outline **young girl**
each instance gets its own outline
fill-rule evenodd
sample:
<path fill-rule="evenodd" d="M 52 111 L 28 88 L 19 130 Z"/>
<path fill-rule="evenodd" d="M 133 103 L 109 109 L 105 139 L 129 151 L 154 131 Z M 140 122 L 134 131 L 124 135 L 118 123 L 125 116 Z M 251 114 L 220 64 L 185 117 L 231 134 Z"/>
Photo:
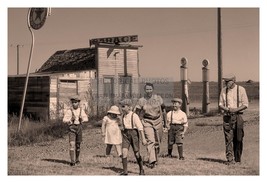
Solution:
<path fill-rule="evenodd" d="M 120 113 L 119 108 L 116 106 L 111 106 L 110 110 L 108 111 L 106 116 L 103 118 L 102 127 L 102 135 L 104 138 L 104 143 L 107 144 L 106 149 L 106 155 L 110 155 L 111 151 L 113 145 L 115 145 L 118 156 L 121 157 L 122 155 L 122 146 L 121 148 L 122 140 L 122 136 L 120 128 L 119 129 L 120 123 L 120 118 L 117 116 L 121 114 Z"/>

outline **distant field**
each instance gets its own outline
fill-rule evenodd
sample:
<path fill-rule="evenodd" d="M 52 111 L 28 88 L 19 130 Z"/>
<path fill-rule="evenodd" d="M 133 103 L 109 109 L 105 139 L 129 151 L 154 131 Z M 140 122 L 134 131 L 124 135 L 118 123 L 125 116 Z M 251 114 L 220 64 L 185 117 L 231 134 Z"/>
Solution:
<path fill-rule="evenodd" d="M 170 104 L 171 98 L 176 97 L 181 97 L 181 82 L 167 82 L 165 83 L 155 84 L 155 93 L 159 94 L 163 97 L 166 104 Z M 203 83 L 201 82 L 192 82 L 189 86 L 188 84 L 189 90 L 189 97 L 190 103 L 197 103 L 195 102 L 201 103 L 203 95 Z M 242 86 L 246 89 L 249 100 L 249 101 L 258 100 L 259 100 L 259 82 L 248 83 L 244 82 L 237 82 L 238 85 Z M 218 86 L 217 82 L 209 82 L 209 92 L 210 102 L 213 103 L 217 103 L 218 93 Z"/>

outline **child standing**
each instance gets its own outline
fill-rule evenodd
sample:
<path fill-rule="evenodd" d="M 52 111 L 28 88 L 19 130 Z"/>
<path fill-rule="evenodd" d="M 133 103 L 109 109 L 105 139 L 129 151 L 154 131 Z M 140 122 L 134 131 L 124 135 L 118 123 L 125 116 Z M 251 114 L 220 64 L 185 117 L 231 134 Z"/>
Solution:
<path fill-rule="evenodd" d="M 140 169 L 139 175 L 144 175 L 143 162 L 142 158 L 140 154 L 139 132 L 140 132 L 142 140 L 143 145 L 147 144 L 144 133 L 143 128 L 143 126 L 140 120 L 138 115 L 136 113 L 132 112 L 132 101 L 129 99 L 124 99 L 124 100 L 120 102 L 121 108 L 123 113 L 122 122 L 123 129 L 122 132 L 123 137 L 122 146 L 122 157 L 123 171 L 120 175 L 128 175 L 127 164 L 127 159 L 128 153 L 130 146 L 131 146 L 134 152 L 135 157 L 139 166 L 139 171 Z"/>
<path fill-rule="evenodd" d="M 110 155 L 111 151 L 113 145 L 115 145 L 118 156 L 121 157 L 122 155 L 122 149 L 121 145 L 122 141 L 122 136 L 121 131 L 119 127 L 120 123 L 120 120 L 118 116 L 120 113 L 119 108 L 116 106 L 111 106 L 111 107 L 107 113 L 107 115 L 103 118 L 102 127 L 102 135 L 104 138 L 104 143 L 107 144 L 106 149 L 106 154 L 107 156 Z"/>
<path fill-rule="evenodd" d="M 173 146 L 176 142 L 178 148 L 179 160 L 184 160 L 183 151 L 183 143 L 184 135 L 187 130 L 188 126 L 187 115 L 180 109 L 182 104 L 182 100 L 179 98 L 176 98 L 172 99 L 173 106 L 173 110 L 168 112 L 167 115 L 167 119 L 168 139 L 168 157 L 172 157 L 172 152 Z"/>
<path fill-rule="evenodd" d="M 70 150 L 69 148 L 70 158 L 71 160 L 70 165 L 73 166 L 80 163 L 79 157 L 80 153 L 80 145 L 82 141 L 82 123 L 84 122 L 88 122 L 88 117 L 85 112 L 80 106 L 80 97 L 77 95 L 76 95 L 70 98 L 70 100 L 72 105 L 71 108 L 66 111 L 66 113 L 64 113 L 63 122 L 67 124 L 68 124 L 69 130 L 69 138 Z"/>

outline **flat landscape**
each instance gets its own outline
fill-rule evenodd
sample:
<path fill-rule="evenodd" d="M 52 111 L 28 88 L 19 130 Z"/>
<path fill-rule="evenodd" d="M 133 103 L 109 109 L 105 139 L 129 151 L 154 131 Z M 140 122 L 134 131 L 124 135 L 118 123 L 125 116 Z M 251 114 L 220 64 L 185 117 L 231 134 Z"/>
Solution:
<path fill-rule="evenodd" d="M 260 141 L 259 132 L 259 105 L 258 101 L 254 100 L 243 116 L 245 123 L 245 128 L 244 147 L 242 159 L 242 163 L 230 166 L 225 164 L 226 159 L 225 154 L 224 137 L 222 129 L 222 116 L 216 115 L 208 117 L 197 117 L 189 119 L 189 128 L 184 141 L 184 150 L 185 160 L 180 162 L 177 158 L 177 148 L 174 146 L 173 154 L 176 158 L 169 158 L 165 157 L 167 150 L 167 133 L 164 134 L 161 149 L 159 161 L 159 165 L 152 169 L 145 166 L 145 174 L 148 176 L 157 175 L 161 175 L 165 176 L 170 175 L 260 175 L 260 161 L 259 146 Z M 68 138 L 67 133 L 63 138 L 59 138 L 55 140 L 20 146 L 12 146 L 8 147 L 8 175 L 89 175 L 101 175 L 117 176 L 122 170 L 121 160 L 118 158 L 114 147 L 112 150 L 112 156 L 108 157 L 104 156 L 105 152 L 105 145 L 102 141 L 100 127 L 89 123 L 84 126 L 83 141 L 81 149 L 81 164 L 73 167 L 69 166 Z M 138 175 L 139 170 L 131 149 L 130 150 L 128 167 L 129 175 L 134 176 Z M 145 160 L 147 160 L 145 147 L 141 145 L 141 154 Z"/>

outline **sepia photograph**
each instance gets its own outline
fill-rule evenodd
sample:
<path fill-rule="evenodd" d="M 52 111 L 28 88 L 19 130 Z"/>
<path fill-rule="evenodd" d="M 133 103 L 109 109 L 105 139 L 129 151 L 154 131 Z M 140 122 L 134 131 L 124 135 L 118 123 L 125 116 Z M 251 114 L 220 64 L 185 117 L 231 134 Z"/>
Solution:
<path fill-rule="evenodd" d="M 72 7 L 55 5 L 50 7 L 31 5 L 5 7 L 7 18 L 7 67 L 6 93 L 7 98 L 6 119 L 6 171 L 3 173 L 9 177 L 26 176 L 134 176 L 166 177 L 189 176 L 222 176 L 226 177 L 245 176 L 261 177 L 260 129 L 260 121 L 260 14 L 262 9 L 259 2 L 256 6 L 200 6 L 132 7 L 84 6 Z"/>

